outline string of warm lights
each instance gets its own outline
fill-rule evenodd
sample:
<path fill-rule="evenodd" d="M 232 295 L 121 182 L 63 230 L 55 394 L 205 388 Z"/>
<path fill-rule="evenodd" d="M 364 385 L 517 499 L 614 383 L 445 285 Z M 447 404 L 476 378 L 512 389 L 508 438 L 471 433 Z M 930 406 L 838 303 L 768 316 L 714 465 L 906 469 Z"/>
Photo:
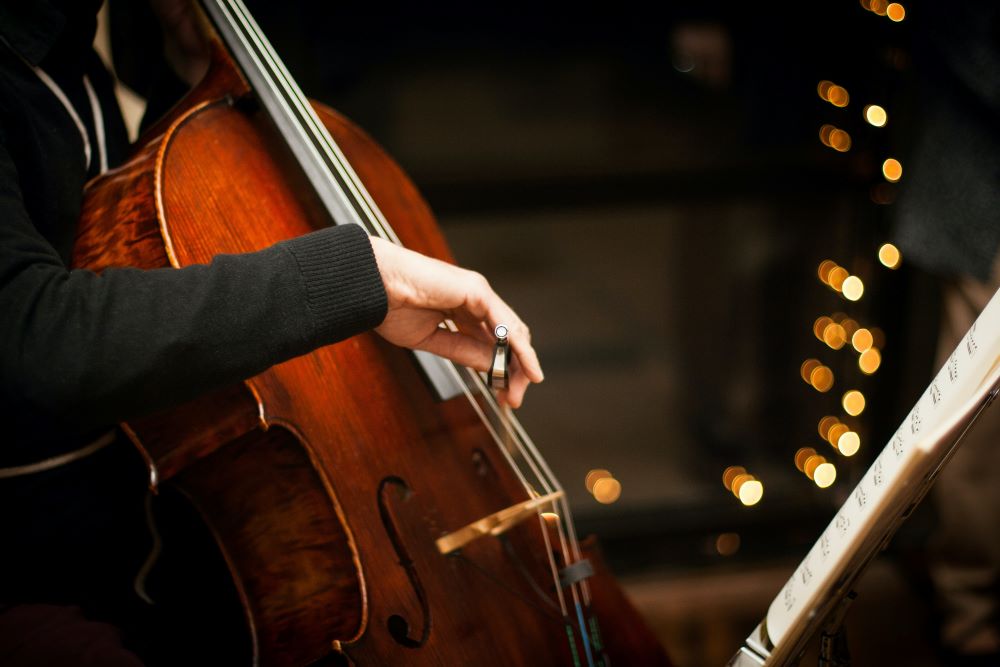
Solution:
<path fill-rule="evenodd" d="M 878 327 L 866 328 L 844 313 L 818 317 L 813 324 L 814 336 L 832 350 L 853 350 L 857 355 L 857 368 L 865 376 L 874 374 L 881 366 L 884 335 Z M 841 417 L 827 415 L 819 421 L 817 429 L 819 436 L 832 446 L 836 454 L 849 458 L 857 453 L 861 445 L 861 435 Z M 818 265 L 817 274 L 819 281 L 851 303 L 860 302 L 865 292 L 863 280 L 827 258 Z M 802 447 L 795 453 L 795 466 L 822 489 L 831 486 L 836 478 L 836 466 L 810 447 Z M 821 393 L 830 392 L 835 382 L 834 372 L 816 358 L 810 358 L 801 363 L 800 372 L 803 381 Z M 822 144 L 842 153 L 849 152 L 852 144 L 849 132 L 827 122 L 820 127 L 819 136 Z M 845 87 L 823 79 L 817 85 L 817 93 L 821 99 L 838 109 L 846 109 L 850 103 L 850 95 Z M 860 0 L 863 9 L 898 22 L 905 18 L 905 10 L 900 3 L 888 3 L 881 0 Z M 866 408 L 866 398 L 859 389 L 849 389 L 841 395 L 840 407 L 847 416 L 858 417 Z M 888 114 L 883 106 L 869 102 L 862 109 L 863 120 L 874 128 L 884 128 L 888 122 Z M 892 244 L 886 243 L 878 249 L 878 259 L 883 266 L 894 270 L 900 263 L 900 252 Z M 897 159 L 889 157 L 882 162 L 882 174 L 887 183 L 897 183 L 902 176 L 902 165 Z M 872 199 L 877 203 L 890 203 L 894 197 L 882 190 L 873 190 Z"/>
<path fill-rule="evenodd" d="M 812 326 L 814 337 L 834 352 L 842 350 L 855 353 L 857 368 L 863 376 L 873 376 L 881 366 L 886 335 L 877 327 L 866 327 L 843 312 L 817 317 Z M 859 389 L 849 388 L 841 396 L 842 416 L 827 415 L 820 420 L 817 427 L 818 435 L 833 448 L 835 456 L 852 457 L 861 449 L 861 435 L 854 421 L 866 408 L 866 397 Z M 825 79 L 818 82 L 816 92 L 820 99 L 834 107 L 841 121 L 821 124 L 818 134 L 822 145 L 840 153 L 849 153 L 853 144 L 851 134 L 844 126 L 850 124 L 851 95 L 844 85 Z M 817 274 L 820 282 L 852 304 L 858 303 L 865 294 L 864 281 L 833 260 L 825 259 L 818 265 Z M 837 477 L 836 465 L 811 447 L 801 447 L 795 454 L 794 461 L 797 469 L 821 488 L 832 487 Z M 723 485 L 746 505 L 756 504 L 763 495 L 763 484 L 740 466 L 729 466 L 723 474 Z M 870 194 L 872 201 L 879 205 L 891 204 L 895 199 L 895 184 L 902 178 L 903 168 L 898 159 L 886 156 L 880 166 L 884 182 L 873 185 Z M 832 368 L 815 357 L 801 362 L 800 373 L 802 380 L 819 394 L 832 391 L 837 379 Z M 863 9 L 897 23 L 904 20 L 906 11 L 902 4 L 883 0 L 859 0 Z M 890 117 L 884 106 L 869 101 L 861 110 L 862 120 L 873 128 L 886 128 Z M 881 266 L 895 270 L 901 265 L 901 253 L 891 242 L 878 247 L 877 256 Z"/>

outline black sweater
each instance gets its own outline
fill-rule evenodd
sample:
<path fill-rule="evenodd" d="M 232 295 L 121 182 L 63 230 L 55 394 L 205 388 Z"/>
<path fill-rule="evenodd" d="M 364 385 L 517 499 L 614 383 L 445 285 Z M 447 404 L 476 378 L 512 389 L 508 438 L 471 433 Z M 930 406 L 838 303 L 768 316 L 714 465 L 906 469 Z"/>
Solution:
<path fill-rule="evenodd" d="M 95 89 L 104 121 L 109 165 L 122 160 L 128 149 L 124 126 L 112 92 L 112 81 L 92 49 L 96 7 L 88 0 L 0 0 L 0 411 L 0 468 L 31 463 L 78 448 L 118 422 L 251 376 L 276 363 L 375 326 L 385 317 L 386 295 L 366 234 L 354 225 L 325 229 L 251 254 L 217 257 L 210 265 L 158 270 L 110 269 L 100 274 L 68 268 L 84 183 L 98 172 L 99 147 L 84 74 Z M 120 441 L 94 455 L 49 471 L 0 481 L 0 604 L 22 601 L 81 604 L 90 613 L 122 620 L 134 617 L 131 579 L 148 552 L 150 539 L 144 520 L 145 471 L 133 447 Z M 85 128 L 92 153 L 89 167 L 85 160 L 83 136 L 68 108 L 42 79 L 53 79 Z"/>
<path fill-rule="evenodd" d="M 6 43 L 0 46 L 0 315 L 0 414 L 10 436 L 0 449 L 0 467 L 35 461 L 76 447 L 96 429 L 192 397 L 213 387 L 251 377 L 274 364 L 376 326 L 385 315 L 386 297 L 366 234 L 354 225 L 327 229 L 250 254 L 218 257 L 209 265 L 157 270 L 110 269 L 100 274 L 67 268 L 85 181 L 97 172 L 99 147 L 83 78 L 86 74 L 101 103 L 111 165 L 122 159 L 127 149 L 124 126 L 112 93 L 112 82 L 90 46 L 95 25 L 92 12 L 70 18 L 40 2 L 17 8 L 0 3 L 0 31 Z M 66 107 L 30 66 L 38 65 L 65 93 L 89 133 L 92 156 L 88 169 L 81 133 Z"/>

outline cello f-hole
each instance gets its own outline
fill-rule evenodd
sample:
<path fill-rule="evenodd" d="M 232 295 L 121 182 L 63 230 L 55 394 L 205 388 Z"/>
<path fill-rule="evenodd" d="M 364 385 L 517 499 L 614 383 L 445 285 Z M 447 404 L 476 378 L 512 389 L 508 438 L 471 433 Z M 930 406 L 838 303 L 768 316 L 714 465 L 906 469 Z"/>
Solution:
<path fill-rule="evenodd" d="M 430 610 L 425 591 L 413 562 L 404 544 L 389 507 L 390 497 L 390 489 L 395 489 L 399 501 L 408 502 L 415 493 L 401 477 L 391 476 L 383 479 L 379 485 L 378 496 L 379 512 L 383 525 L 397 555 L 399 564 L 403 567 L 421 607 L 423 617 L 422 632 L 418 640 L 410 636 L 410 623 L 402 616 L 396 613 L 388 617 L 386 625 L 390 635 L 397 643 L 408 648 L 419 648 L 425 644 L 429 637 L 431 624 Z"/>

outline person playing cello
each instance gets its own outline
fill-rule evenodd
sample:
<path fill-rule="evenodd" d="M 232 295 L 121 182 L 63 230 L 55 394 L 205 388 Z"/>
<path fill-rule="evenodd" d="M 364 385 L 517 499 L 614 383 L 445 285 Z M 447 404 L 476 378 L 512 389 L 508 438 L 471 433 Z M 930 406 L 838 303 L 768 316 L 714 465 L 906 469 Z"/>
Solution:
<path fill-rule="evenodd" d="M 447 316 L 477 334 L 504 322 L 514 354 L 509 388 L 501 397 L 514 408 L 520 405 L 529 384 L 544 379 L 527 327 L 481 275 L 368 236 L 355 224 L 328 228 L 250 254 L 219 256 L 208 265 L 159 270 L 111 269 L 100 274 L 68 268 L 85 182 L 123 160 L 129 147 L 110 78 L 92 48 L 99 2 L 68 0 L 1 1 L 0 6 L 0 301 L 0 386 L 5 434 L 0 452 L 0 502 L 4 534 L 0 557 L 0 662 L 7 664 L 141 665 L 114 628 L 138 606 L 130 584 L 150 542 L 142 507 L 146 474 L 130 444 L 109 434 L 115 423 L 190 399 L 213 388 L 248 378 L 279 362 L 371 329 L 395 345 L 424 350 L 484 371 L 494 349 L 488 336 L 451 332 L 437 326 Z M 207 68 L 207 49 L 188 1 L 156 0 L 151 4 L 163 24 L 166 59 L 175 77 L 191 86 Z"/>

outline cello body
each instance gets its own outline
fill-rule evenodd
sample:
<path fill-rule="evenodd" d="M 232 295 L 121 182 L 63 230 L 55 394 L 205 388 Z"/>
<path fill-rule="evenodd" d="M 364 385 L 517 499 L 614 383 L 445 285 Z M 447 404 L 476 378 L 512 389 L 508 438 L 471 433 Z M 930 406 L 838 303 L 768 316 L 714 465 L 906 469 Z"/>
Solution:
<path fill-rule="evenodd" d="M 153 486 L 171 483 L 191 501 L 215 538 L 241 600 L 257 665 L 306 665 L 329 660 L 363 665 L 575 665 L 596 659 L 618 665 L 666 665 L 666 656 L 595 555 L 591 605 L 597 618 L 588 647 L 578 628 L 551 603 L 556 593 L 545 525 L 527 520 L 498 539 L 482 538 L 447 556 L 434 547 L 439 536 L 529 498 L 474 406 L 465 396 L 438 401 L 410 354 L 371 334 L 363 334 L 277 365 L 257 376 L 123 426 L 147 461 Z M 233 61 L 216 45 L 209 74 L 176 108 L 144 134 L 132 159 L 88 184 L 73 265 L 93 270 L 124 266 L 152 269 L 209 263 L 216 254 L 252 252 L 330 224 Z M 332 110 L 316 105 L 316 112 L 406 247 L 448 261 L 451 255 L 427 205 L 404 173 L 366 134 Z"/>

